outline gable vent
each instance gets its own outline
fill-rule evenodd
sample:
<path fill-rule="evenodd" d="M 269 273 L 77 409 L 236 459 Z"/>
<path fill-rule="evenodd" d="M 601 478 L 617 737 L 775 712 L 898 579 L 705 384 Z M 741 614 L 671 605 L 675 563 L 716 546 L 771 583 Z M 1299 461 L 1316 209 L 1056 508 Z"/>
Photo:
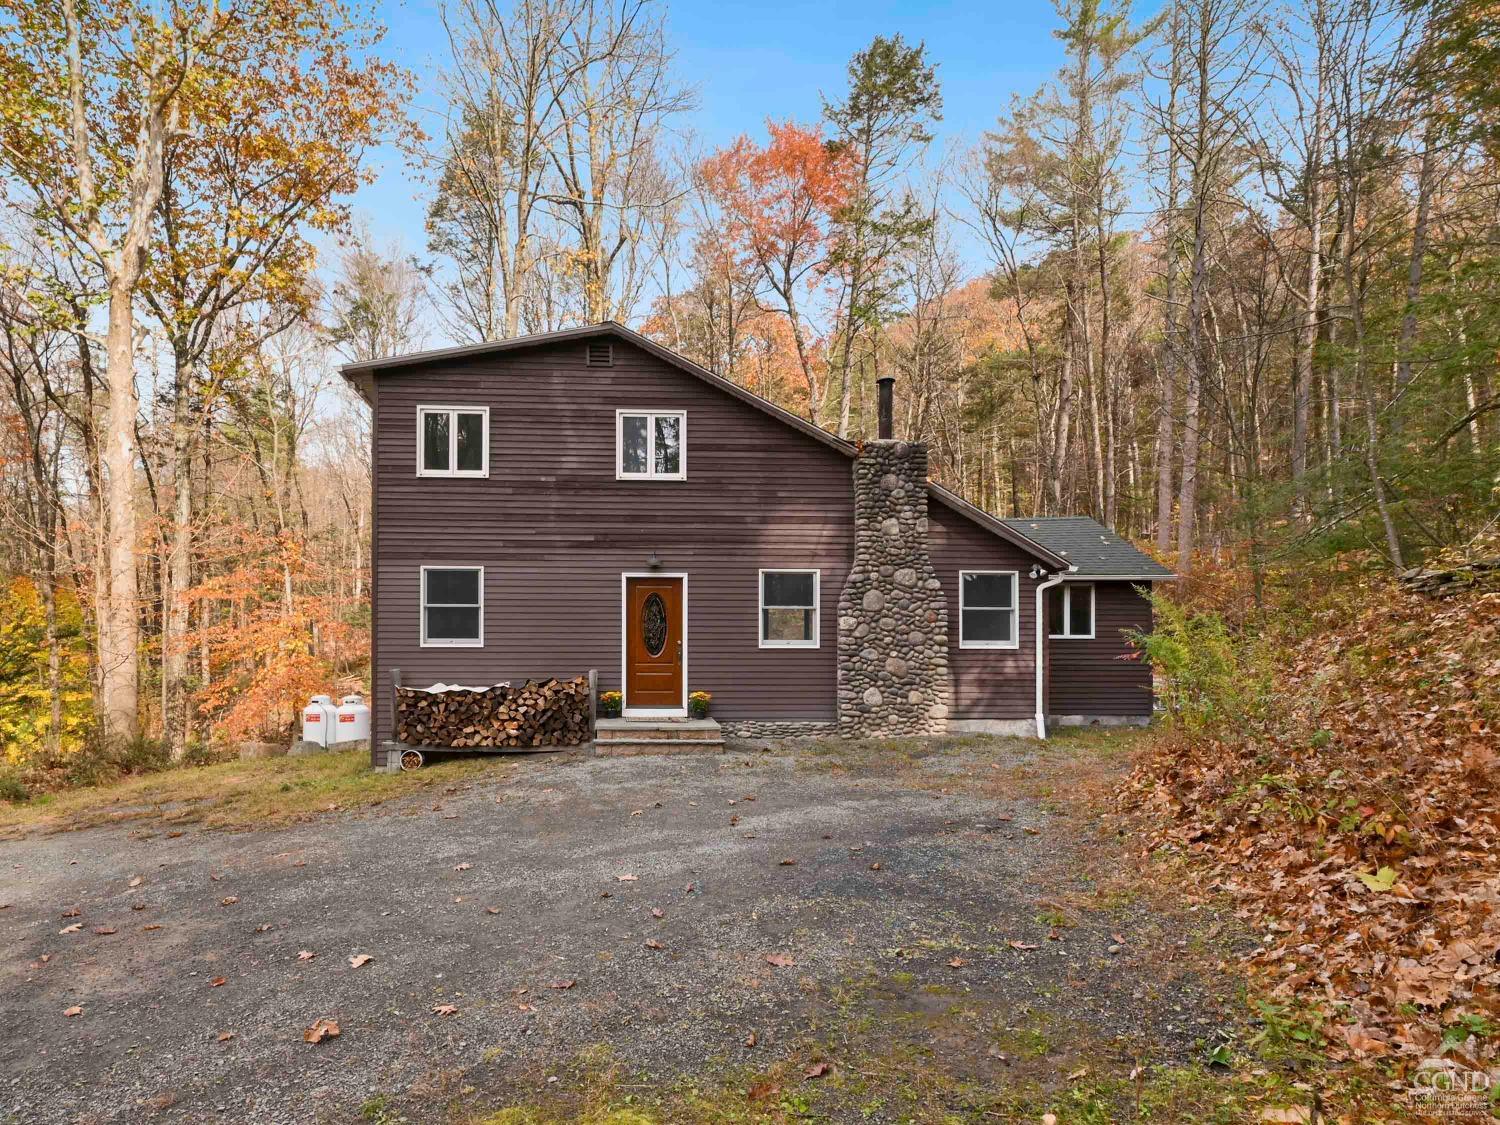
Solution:
<path fill-rule="evenodd" d="M 586 366 L 612 367 L 612 344 L 606 340 L 599 342 L 589 342 L 586 346 Z"/>

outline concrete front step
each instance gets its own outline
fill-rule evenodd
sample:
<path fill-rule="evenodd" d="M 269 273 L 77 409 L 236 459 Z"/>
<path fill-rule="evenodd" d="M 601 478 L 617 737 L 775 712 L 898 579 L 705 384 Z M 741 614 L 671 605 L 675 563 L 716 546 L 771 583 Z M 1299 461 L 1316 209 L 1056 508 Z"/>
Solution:
<path fill-rule="evenodd" d="M 722 738 L 720 725 L 713 719 L 618 719 L 600 719 L 596 722 L 595 735 L 597 741 L 694 740 L 718 740 Z"/>
<path fill-rule="evenodd" d="M 595 730 L 595 748 L 597 754 L 605 756 L 623 756 L 645 754 L 689 753 L 717 752 L 723 749 L 724 743 L 720 726 L 712 719 L 618 719 L 598 719 Z"/>

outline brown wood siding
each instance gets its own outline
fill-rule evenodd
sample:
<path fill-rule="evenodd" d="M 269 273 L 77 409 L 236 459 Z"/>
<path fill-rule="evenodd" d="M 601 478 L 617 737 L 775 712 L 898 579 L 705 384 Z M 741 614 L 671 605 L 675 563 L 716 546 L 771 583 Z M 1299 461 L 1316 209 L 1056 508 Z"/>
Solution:
<path fill-rule="evenodd" d="M 1153 692 L 1150 667 L 1142 660 L 1120 658 L 1135 651 L 1125 638 L 1125 631 L 1135 629 L 1149 631 L 1153 620 L 1150 602 L 1138 592 L 1135 585 L 1125 582 L 1096 582 L 1095 587 L 1095 626 L 1093 639 L 1048 639 L 1051 672 L 1048 713 L 1058 715 L 1124 716 L 1149 716 L 1152 710 Z"/>
<path fill-rule="evenodd" d="M 582 340 L 377 374 L 376 451 L 374 722 L 376 740 L 391 737 L 391 668 L 399 667 L 408 686 L 443 681 L 475 684 L 535 674 L 571 675 L 597 667 L 602 691 L 621 687 L 621 572 L 642 571 L 654 551 L 664 573 L 687 573 L 688 689 L 712 691 L 716 717 L 833 720 L 836 706 L 836 605 L 852 556 L 851 461 L 836 451 L 618 339 L 612 367 L 586 367 Z M 484 648 L 420 648 L 419 567 L 443 564 L 485 566 Z M 416 410 L 421 404 L 490 407 L 488 478 L 429 478 L 416 476 Z M 615 411 L 623 407 L 687 410 L 686 482 L 636 482 L 615 480 Z M 819 649 L 759 649 L 757 616 L 759 568 L 821 568 Z"/>
<path fill-rule="evenodd" d="M 1027 719 L 1035 717 L 1035 582 L 1028 574 L 1036 560 L 1018 548 L 941 504 L 929 503 L 930 549 L 932 560 L 947 597 L 950 623 L 949 661 L 952 692 L 952 717 L 956 719 Z M 1018 572 L 1020 621 L 1019 646 L 1016 650 L 960 648 L 959 572 L 966 570 L 1012 570 Z"/>

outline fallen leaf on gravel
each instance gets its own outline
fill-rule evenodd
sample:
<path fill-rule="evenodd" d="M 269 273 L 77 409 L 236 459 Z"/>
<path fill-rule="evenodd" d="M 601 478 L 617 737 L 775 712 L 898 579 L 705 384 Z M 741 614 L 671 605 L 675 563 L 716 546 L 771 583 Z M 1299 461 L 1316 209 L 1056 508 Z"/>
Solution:
<path fill-rule="evenodd" d="M 766 1082 L 757 1084 L 751 1087 L 747 1094 L 748 1098 L 753 1101 L 759 1101 L 774 1097 L 780 1092 L 779 1086 L 773 1083 Z"/>
<path fill-rule="evenodd" d="M 209 981 L 210 987 L 221 987 L 227 983 L 227 978 L 221 976 L 213 978 Z"/>
<path fill-rule="evenodd" d="M 449 1016 L 457 1013 L 458 1009 L 455 1005 L 447 1004 L 433 1005 L 432 1013 L 439 1016 Z"/>
<path fill-rule="evenodd" d="M 349 957 L 349 963 L 352 968 L 358 968 L 368 963 L 374 959 L 372 955 L 364 954 L 357 954 Z"/>
<path fill-rule="evenodd" d="M 968 963 L 964 958 L 958 957 L 954 957 L 948 961 L 948 967 L 958 968 L 962 967 Z"/>
<path fill-rule="evenodd" d="M 789 866 L 796 865 L 797 861 L 792 858 L 784 858 L 778 862 L 780 866 Z"/>
<path fill-rule="evenodd" d="M 64 918 L 80 917 L 82 912 L 80 908 L 75 907 L 64 911 L 61 916 Z"/>
<path fill-rule="evenodd" d="M 174 839 L 182 837 L 186 833 L 182 830 L 175 830 L 167 833 L 167 839 Z"/>
<path fill-rule="evenodd" d="M 496 915 L 501 912 L 501 908 L 497 906 L 491 906 L 486 908 L 486 912 L 489 914 Z"/>
<path fill-rule="evenodd" d="M 63 1013 L 65 1017 L 75 1017 L 83 1015 L 83 1010 L 81 1006 L 73 1006 L 66 1009 Z"/>
<path fill-rule="evenodd" d="M 112 926 L 100 926 L 94 928 L 92 932 L 96 935 L 103 936 L 115 935 L 118 932 L 117 928 Z"/>
<path fill-rule="evenodd" d="M 874 862 L 869 865 L 869 870 L 874 871 L 879 871 L 883 868 L 880 862 Z"/>
<path fill-rule="evenodd" d="M 602 899 L 607 899 L 612 898 L 611 892 L 606 891 L 600 893 L 599 897 Z"/>
<path fill-rule="evenodd" d="M 161 924 L 154 923 L 150 924 L 146 924 L 141 928 L 145 931 L 152 931 L 159 930 L 162 928 Z"/>
<path fill-rule="evenodd" d="M 758 1041 L 757 1034 L 753 1031 L 751 1031 L 744 1041 L 744 1046 L 747 1048 L 751 1048 L 755 1047 Z"/>
<path fill-rule="evenodd" d="M 630 813 L 631 817 L 643 816 L 643 810 L 635 810 Z"/>
<path fill-rule="evenodd" d="M 467 862 L 463 862 L 455 866 L 453 870 L 460 872 L 471 869 L 473 865 Z"/>
<path fill-rule="evenodd" d="M 831 1071 L 832 1065 L 826 1062 L 818 1062 L 809 1068 L 804 1073 L 804 1077 L 811 1079 L 823 1077 Z"/>
<path fill-rule="evenodd" d="M 82 928 L 82 923 L 74 923 L 62 928 L 59 932 L 59 934 L 69 934 L 79 932 Z"/>
<path fill-rule="evenodd" d="M 657 939 L 651 938 L 653 939 L 647 939 L 644 944 L 646 948 L 654 950 L 660 950 L 665 947 Z"/>
<path fill-rule="evenodd" d="M 739 824 L 740 820 L 739 815 L 732 815 L 729 820 L 730 826 L 735 826 Z"/>
<path fill-rule="evenodd" d="M 685 885 L 684 892 L 687 893 L 693 893 L 695 888 L 695 884 L 691 882 Z"/>
<path fill-rule="evenodd" d="M 220 904 L 222 906 L 228 906 L 236 904 L 239 899 L 235 896 L 227 896 L 221 899 Z"/>
<path fill-rule="evenodd" d="M 1024 832 L 1029 835 L 1040 835 L 1040 830 L 1034 827 L 1028 826 L 1024 828 Z"/>
<path fill-rule="evenodd" d="M 631 874 L 620 874 L 616 876 L 618 882 L 629 882 L 638 881 L 638 876 Z"/>
<path fill-rule="evenodd" d="M 217 1042 L 226 1042 L 233 1039 L 235 1037 L 235 1033 L 231 1032 L 219 1032 L 216 1037 Z"/>
<path fill-rule="evenodd" d="M 138 902 L 131 905 L 130 909 L 133 911 L 141 911 L 147 908 L 147 904 Z"/>
<path fill-rule="evenodd" d="M 652 908 L 651 914 L 653 918 L 660 919 L 664 917 L 664 912 L 659 908 Z"/>
<path fill-rule="evenodd" d="M 133 888 L 139 887 L 144 881 L 142 876 L 136 876 L 128 881 L 128 887 Z"/>
<path fill-rule="evenodd" d="M 334 1038 L 340 1036 L 340 1029 L 338 1024 L 335 1020 L 327 1018 L 321 1018 L 310 1027 L 304 1030 L 304 1042 L 315 1044 L 327 1038 Z"/>
<path fill-rule="evenodd" d="M 767 963 L 777 967 L 790 967 L 796 964 L 792 956 L 783 954 L 775 953 L 764 955 L 764 959 Z"/>
<path fill-rule="evenodd" d="M 255 929 L 255 933 L 262 933 L 267 932 L 272 929 L 272 925 L 268 923 L 259 924 Z"/>
<path fill-rule="evenodd" d="M 1086 1076 L 1088 1072 L 1086 1067 L 1077 1070 L 1067 1075 L 1067 1081 L 1076 1081 L 1081 1079 Z"/>
<path fill-rule="evenodd" d="M 1032 943 L 1028 943 L 1016 940 L 1010 940 L 1007 944 L 1012 948 L 1025 951 L 1038 949 L 1039 945 Z"/>
<path fill-rule="evenodd" d="M 566 979 L 564 980 L 557 980 L 549 983 L 548 987 L 557 990 L 565 990 L 572 989 L 578 982 L 574 979 Z"/>
<path fill-rule="evenodd" d="M 1114 942 L 1122 944 L 1125 942 L 1125 938 L 1120 934 L 1116 933 L 1112 933 L 1110 936 Z"/>
<path fill-rule="evenodd" d="M 298 952 L 298 961 L 310 961 L 314 959 L 316 955 L 315 951 L 303 950 Z"/>

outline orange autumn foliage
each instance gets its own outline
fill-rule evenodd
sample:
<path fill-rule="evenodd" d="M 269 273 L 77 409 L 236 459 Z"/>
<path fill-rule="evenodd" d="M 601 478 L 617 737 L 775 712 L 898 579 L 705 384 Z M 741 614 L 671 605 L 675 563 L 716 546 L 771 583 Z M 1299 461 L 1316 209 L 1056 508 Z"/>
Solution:
<path fill-rule="evenodd" d="M 198 626 L 188 637 L 190 647 L 208 646 L 212 678 L 195 695 L 199 713 L 212 722 L 216 735 L 228 740 L 283 737 L 292 728 L 301 706 L 311 694 L 329 691 L 337 679 L 368 659 L 368 632 L 361 624 L 334 616 L 332 602 L 316 593 L 327 586 L 329 565 L 316 562 L 303 542 L 291 534 L 260 534 L 246 529 L 224 546 L 221 570 L 192 588 L 188 594 Z"/>

